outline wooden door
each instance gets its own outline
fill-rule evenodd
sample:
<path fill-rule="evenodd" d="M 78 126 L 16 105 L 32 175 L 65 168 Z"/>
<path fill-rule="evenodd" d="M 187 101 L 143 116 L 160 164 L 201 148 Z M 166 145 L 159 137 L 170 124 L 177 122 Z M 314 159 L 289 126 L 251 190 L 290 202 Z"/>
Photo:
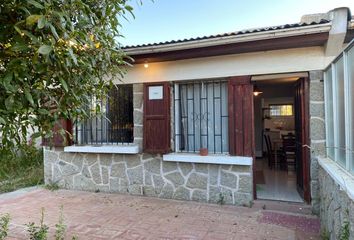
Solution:
<path fill-rule="evenodd" d="M 297 184 L 297 188 L 299 192 L 302 196 L 306 202 L 310 202 L 310 182 L 309 184 L 310 174 L 309 170 L 310 166 L 309 133 L 309 83 L 308 78 L 300 78 L 296 84 L 295 89 L 295 120 L 296 142 L 296 166 Z"/>
<path fill-rule="evenodd" d="M 254 116 L 253 111 L 253 86 L 250 81 L 250 76 L 243 76 L 241 77 L 234 77 L 230 79 L 228 88 L 229 90 L 228 94 L 229 102 L 228 107 L 229 105 L 229 151 L 231 155 L 242 156 L 247 156 L 254 157 L 254 125 L 253 120 Z"/>
<path fill-rule="evenodd" d="M 155 153 L 166 153 L 170 151 L 171 136 L 170 119 L 170 89 L 168 83 L 164 82 L 165 83 L 148 83 L 144 84 L 144 121 L 143 126 L 144 130 L 143 139 L 143 144 L 144 152 Z"/>
<path fill-rule="evenodd" d="M 229 151 L 230 155 L 245 156 L 252 157 L 253 161 L 252 168 L 253 174 L 253 178 L 255 177 L 255 150 L 254 127 L 254 117 L 253 94 L 253 86 L 251 83 L 251 76 L 242 76 L 238 77 L 233 77 L 229 80 L 228 91 L 228 95 L 229 131 Z M 256 199 L 256 185 L 254 179 L 253 190 L 254 199 Z"/>

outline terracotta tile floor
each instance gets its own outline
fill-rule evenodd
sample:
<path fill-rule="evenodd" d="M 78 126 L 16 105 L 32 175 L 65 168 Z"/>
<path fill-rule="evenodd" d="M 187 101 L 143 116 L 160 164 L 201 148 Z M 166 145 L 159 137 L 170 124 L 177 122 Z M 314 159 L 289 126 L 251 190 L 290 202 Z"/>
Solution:
<path fill-rule="evenodd" d="M 126 195 L 97 193 L 62 190 L 52 192 L 42 189 L 36 189 L 29 192 L 9 197 L 0 197 L 0 214 L 8 213 L 12 216 L 9 239 L 28 239 L 25 224 L 34 221 L 39 223 L 41 208 L 45 208 L 45 223 L 52 228 L 50 233 L 53 237 L 53 227 L 58 221 L 60 208 L 62 205 L 67 231 L 68 240 L 75 234 L 79 239 L 214 239 L 319 239 L 319 222 L 316 217 L 309 215 L 309 207 L 304 205 L 275 202 L 256 201 L 253 208 L 229 206 L 223 206 L 194 202 L 178 201 Z"/>

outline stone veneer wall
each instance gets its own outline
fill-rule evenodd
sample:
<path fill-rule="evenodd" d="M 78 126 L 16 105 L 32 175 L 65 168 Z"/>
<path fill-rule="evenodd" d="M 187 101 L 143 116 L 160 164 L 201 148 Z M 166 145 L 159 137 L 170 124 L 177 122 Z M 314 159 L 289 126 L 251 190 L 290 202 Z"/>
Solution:
<path fill-rule="evenodd" d="M 131 155 L 115 154 L 97 154 L 65 153 L 62 148 L 50 149 L 46 148 L 44 152 L 45 183 L 55 183 L 63 188 L 79 190 L 126 193 L 164 198 L 201 201 L 205 202 L 244 205 L 249 205 L 253 198 L 252 166 L 245 166 L 209 164 L 203 164 L 168 162 L 163 161 L 160 155 L 140 154 Z M 134 143 L 142 150 L 143 130 L 143 84 L 133 84 Z M 173 110 L 171 105 L 171 132 L 173 135 Z M 173 101 L 173 93 L 170 100 Z"/>
<path fill-rule="evenodd" d="M 342 239 L 338 236 L 340 236 L 341 229 L 345 224 L 345 222 L 348 222 L 350 227 L 350 235 L 349 239 L 354 239 L 354 201 L 348 197 L 346 193 L 332 178 L 322 167 L 319 167 L 319 180 L 320 184 L 319 191 L 321 197 L 320 206 L 320 212 L 321 228 L 329 235 L 330 239 Z"/>
<path fill-rule="evenodd" d="M 143 147 L 143 84 L 134 84 L 133 87 L 133 109 L 134 131 L 134 143 L 138 145 L 139 146 L 139 150 L 142 151 Z"/>
<path fill-rule="evenodd" d="M 320 204 L 319 181 L 318 176 L 319 169 L 319 165 L 317 159 L 318 156 L 326 156 L 325 139 L 325 111 L 324 94 L 323 71 L 310 71 L 309 75 L 310 83 L 309 89 L 310 93 L 309 99 L 310 101 L 310 137 L 311 149 L 310 174 L 311 202 L 313 211 L 315 214 L 319 214 Z"/>
<path fill-rule="evenodd" d="M 205 202 L 244 205 L 250 205 L 253 198 L 252 191 L 252 181 L 251 166 L 246 166 L 206 164 L 167 162 L 163 161 L 159 155 L 141 154 L 128 155 L 118 154 L 97 154 L 65 153 L 59 148 L 54 149 L 45 149 L 44 153 L 45 177 L 45 184 L 56 183 L 62 188 L 78 190 L 107 192 L 151 196 L 163 198 L 185 200 L 192 200 Z"/>

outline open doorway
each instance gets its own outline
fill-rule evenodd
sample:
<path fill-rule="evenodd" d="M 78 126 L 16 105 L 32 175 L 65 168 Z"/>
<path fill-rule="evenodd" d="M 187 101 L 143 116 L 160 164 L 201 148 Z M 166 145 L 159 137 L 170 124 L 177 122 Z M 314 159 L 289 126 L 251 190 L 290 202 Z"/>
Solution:
<path fill-rule="evenodd" d="M 303 202 L 306 197 L 304 193 L 304 179 L 305 175 L 304 166 L 308 164 L 302 147 L 306 144 L 304 136 L 308 134 L 303 131 L 303 121 L 307 116 L 304 106 L 304 101 L 305 91 L 309 90 L 304 88 L 304 78 L 294 77 L 290 78 L 266 79 L 254 82 L 256 86 L 262 93 L 254 97 L 254 120 L 256 160 L 255 159 L 254 179 L 256 186 L 256 194 L 258 199 L 277 200 L 293 202 Z"/>

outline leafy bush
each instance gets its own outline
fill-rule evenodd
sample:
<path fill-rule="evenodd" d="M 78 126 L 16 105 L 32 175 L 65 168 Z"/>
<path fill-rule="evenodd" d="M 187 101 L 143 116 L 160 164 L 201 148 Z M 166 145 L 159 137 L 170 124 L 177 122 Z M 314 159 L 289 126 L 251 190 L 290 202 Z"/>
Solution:
<path fill-rule="evenodd" d="M 48 232 L 49 228 L 48 226 L 44 224 L 44 210 L 42 207 L 40 223 L 38 226 L 33 222 L 27 224 L 28 230 L 30 236 L 30 240 L 46 240 L 48 237 Z"/>
<path fill-rule="evenodd" d="M 6 215 L 0 216 L 0 240 L 2 240 L 6 238 L 8 234 L 10 218 L 10 215 L 8 214 L 4 214 Z"/>
<path fill-rule="evenodd" d="M 62 205 L 60 209 L 60 214 L 58 223 L 54 226 L 56 226 L 55 239 L 58 240 L 63 240 L 65 239 L 66 225 L 64 224 L 63 207 Z"/>
<path fill-rule="evenodd" d="M 350 230 L 349 221 L 344 221 L 343 225 L 340 230 L 339 235 L 339 240 L 349 240 L 350 238 Z"/>
<path fill-rule="evenodd" d="M 120 17 L 132 12 L 132 8 L 129 4 L 129 0 L 107 0 L 103 1 L 91 0 L 2 0 L 0 10 L 0 127 L 2 136 L 1 141 L 2 146 L 10 151 L 15 147 L 26 142 L 30 128 L 34 131 L 33 138 L 44 136 L 49 138 L 53 136 L 53 128 L 59 119 L 82 119 L 89 116 L 87 107 L 92 96 L 99 98 L 104 96 L 113 84 L 113 79 L 121 78 L 125 72 L 128 58 L 122 50 L 117 40 L 120 36 Z"/>

